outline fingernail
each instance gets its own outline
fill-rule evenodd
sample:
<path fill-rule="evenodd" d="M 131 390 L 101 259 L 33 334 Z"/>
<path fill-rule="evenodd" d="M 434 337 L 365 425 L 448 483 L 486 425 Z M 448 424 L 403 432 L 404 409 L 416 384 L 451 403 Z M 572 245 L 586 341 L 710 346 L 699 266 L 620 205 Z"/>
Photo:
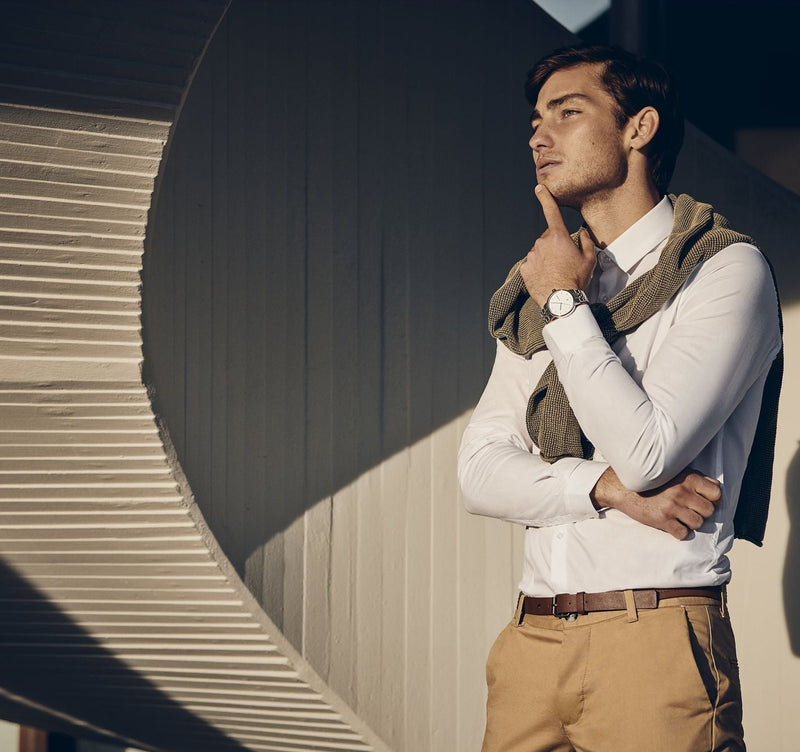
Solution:
<path fill-rule="evenodd" d="M 542 186 L 540 185 L 536 185 L 534 189 L 535 193 L 540 193 L 542 189 Z"/>

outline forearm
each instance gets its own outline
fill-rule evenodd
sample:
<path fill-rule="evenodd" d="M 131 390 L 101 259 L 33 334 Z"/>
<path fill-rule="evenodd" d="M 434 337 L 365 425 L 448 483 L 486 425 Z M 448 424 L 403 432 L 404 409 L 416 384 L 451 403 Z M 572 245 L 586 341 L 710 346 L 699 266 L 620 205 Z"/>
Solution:
<path fill-rule="evenodd" d="M 595 516 L 589 493 L 608 464 L 570 458 L 549 465 L 539 457 L 527 431 L 525 414 L 532 382 L 539 377 L 535 374 L 541 365 L 542 370 L 547 361 L 547 353 L 539 353 L 533 361 L 515 355 L 498 342 L 495 361 L 490 379 L 463 435 L 458 455 L 457 469 L 463 504 L 469 512 L 498 518 L 517 523 L 538 527 Z"/>
<path fill-rule="evenodd" d="M 725 423 L 751 387 L 762 379 L 781 342 L 776 317 L 769 316 L 770 307 L 777 308 L 770 276 L 756 252 L 739 247 L 709 261 L 696 282 L 680 298 L 668 316 L 669 326 L 663 337 L 653 337 L 654 347 L 631 351 L 623 339 L 619 344 L 620 355 L 626 358 L 624 363 L 603 337 L 587 307 L 580 307 L 571 317 L 549 324 L 544 331 L 545 339 L 574 412 L 585 434 L 611 465 L 627 489 L 642 491 L 664 484 L 690 464 Z"/>
<path fill-rule="evenodd" d="M 590 495 L 593 505 L 598 509 L 613 508 L 642 524 L 659 529 L 680 540 L 686 538 L 692 531 L 697 530 L 716 512 L 716 505 L 722 500 L 722 489 L 718 481 L 687 468 L 658 489 L 641 494 L 625 488 L 614 470 L 609 467 L 598 480 Z"/>
<path fill-rule="evenodd" d="M 476 435 L 480 431 L 474 431 L 473 436 L 467 433 L 458 456 L 458 474 L 463 504 L 468 512 L 535 527 L 547 526 L 586 519 L 597 515 L 590 498 L 591 489 L 608 466 L 604 463 L 568 458 L 552 464 L 546 463 L 537 455 L 496 434 L 494 438 Z"/>

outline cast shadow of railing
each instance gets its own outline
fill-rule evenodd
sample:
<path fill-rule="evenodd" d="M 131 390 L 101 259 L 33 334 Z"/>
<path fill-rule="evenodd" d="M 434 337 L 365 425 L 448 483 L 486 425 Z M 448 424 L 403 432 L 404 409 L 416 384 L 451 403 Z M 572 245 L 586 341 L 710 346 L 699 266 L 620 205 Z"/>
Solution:
<path fill-rule="evenodd" d="M 64 731 L 83 737 L 93 737 L 135 744 L 145 749 L 168 749 L 172 752 L 197 752 L 201 749 L 219 752 L 244 752 L 245 748 L 207 724 L 161 691 L 151 682 L 132 668 L 59 609 L 55 603 L 0 560 L 0 689 L 0 708 L 13 709 L 12 716 L 21 722 Z M 147 723 L 143 723 L 141 709 L 147 707 Z"/>

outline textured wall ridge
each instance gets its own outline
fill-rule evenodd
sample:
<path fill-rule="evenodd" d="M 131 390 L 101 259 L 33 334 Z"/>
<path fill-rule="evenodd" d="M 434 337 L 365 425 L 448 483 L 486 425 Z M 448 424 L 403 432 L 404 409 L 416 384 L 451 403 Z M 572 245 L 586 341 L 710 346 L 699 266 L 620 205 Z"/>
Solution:
<path fill-rule="evenodd" d="M 141 263 L 154 182 L 184 93 L 207 42 L 227 7 L 225 0 L 158 2 L 75 0 L 71 2 L 3 2 L 0 38 L 0 661 L 0 715 L 8 719 L 86 734 L 99 733 L 146 748 L 169 750 L 367 750 L 384 748 L 371 734 L 289 646 L 232 570 L 197 508 L 156 418 L 142 378 Z"/>

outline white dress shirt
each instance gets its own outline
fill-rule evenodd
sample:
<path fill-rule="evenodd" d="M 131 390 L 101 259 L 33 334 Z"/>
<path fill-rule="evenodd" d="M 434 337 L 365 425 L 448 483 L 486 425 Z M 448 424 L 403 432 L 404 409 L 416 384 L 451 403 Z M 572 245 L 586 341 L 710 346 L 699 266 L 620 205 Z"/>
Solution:
<path fill-rule="evenodd" d="M 756 426 L 766 374 L 781 346 L 775 290 L 768 265 L 755 246 L 741 243 L 729 246 L 695 269 L 673 298 L 635 330 L 608 345 L 586 304 L 543 328 L 547 348 L 529 359 L 513 354 L 499 341 L 492 374 L 462 439 L 457 463 L 463 502 L 468 511 L 526 525 L 521 592 L 536 596 L 633 588 L 721 585 L 731 578 L 727 553 L 732 546 L 735 505 Z M 588 495 L 609 464 L 628 489 L 642 491 L 660 486 L 689 466 L 722 483 L 722 501 L 700 529 L 681 541 L 660 530 L 642 524 L 613 509 L 596 511 Z M 593 460 L 565 458 L 549 465 L 540 459 L 527 431 L 525 418 L 528 399 L 552 357 L 581 428 L 596 448 Z M 667 197 L 604 250 L 597 249 L 598 263 L 587 292 L 590 301 L 605 301 L 656 264 L 672 227 L 673 207 Z"/>

